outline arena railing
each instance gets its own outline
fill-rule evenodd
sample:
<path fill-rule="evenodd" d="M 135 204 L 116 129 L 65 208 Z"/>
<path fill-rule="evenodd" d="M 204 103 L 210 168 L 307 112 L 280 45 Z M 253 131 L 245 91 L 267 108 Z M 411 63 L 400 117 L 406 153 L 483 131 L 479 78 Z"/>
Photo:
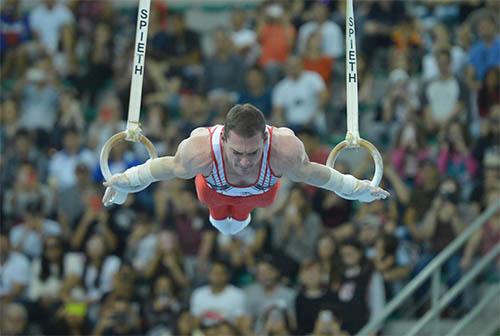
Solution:
<path fill-rule="evenodd" d="M 413 295 L 416 290 L 431 278 L 431 306 L 429 311 L 416 322 L 406 335 L 409 336 L 417 335 L 429 322 L 433 323 L 431 327 L 431 335 L 436 336 L 440 334 L 439 323 L 439 316 L 441 311 L 477 277 L 500 253 L 500 244 L 498 244 L 486 255 L 479 259 L 473 267 L 462 275 L 461 279 L 452 287 L 442 293 L 440 298 L 440 284 L 441 266 L 459 250 L 463 245 L 467 243 L 473 234 L 484 226 L 491 217 L 498 211 L 500 211 L 500 200 L 494 204 L 488 207 L 482 214 L 439 254 L 388 303 L 383 310 L 360 331 L 357 335 L 371 335 L 380 330 L 383 323 L 394 311 L 402 305 L 409 296 Z M 487 292 L 483 299 L 457 323 L 452 330 L 449 331 L 448 335 L 455 335 L 480 313 L 481 309 L 485 307 L 491 300 L 499 295 L 500 290 L 494 290 L 496 293 Z"/>

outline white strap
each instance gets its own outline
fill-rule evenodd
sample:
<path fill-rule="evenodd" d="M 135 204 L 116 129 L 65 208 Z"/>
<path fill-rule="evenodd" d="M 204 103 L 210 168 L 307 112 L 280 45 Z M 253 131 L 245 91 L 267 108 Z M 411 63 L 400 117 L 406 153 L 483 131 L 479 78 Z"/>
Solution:
<path fill-rule="evenodd" d="M 347 0 L 346 5 L 346 97 L 347 119 L 347 130 L 346 139 L 350 146 L 359 146 L 358 114 L 358 82 L 356 58 L 356 50 L 355 27 L 352 0 Z"/>
<path fill-rule="evenodd" d="M 140 133 L 141 133 L 139 121 L 143 79 L 145 68 L 146 47 L 147 41 L 148 27 L 150 12 L 150 0 L 140 0 L 138 12 L 135 43 L 134 46 L 134 56 L 132 72 L 132 77 L 130 91 L 130 95 L 127 125 L 127 136 L 126 140 L 133 141 L 138 141 Z"/>

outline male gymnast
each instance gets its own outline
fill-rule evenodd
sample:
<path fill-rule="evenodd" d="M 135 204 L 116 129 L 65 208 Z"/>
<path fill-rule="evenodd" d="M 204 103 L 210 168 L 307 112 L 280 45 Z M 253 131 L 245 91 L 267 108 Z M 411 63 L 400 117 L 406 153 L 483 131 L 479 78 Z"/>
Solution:
<path fill-rule="evenodd" d="M 197 128 L 191 132 L 190 137 L 181 142 L 175 155 L 156 158 L 117 174 L 104 183 L 107 188 L 102 202 L 107 206 L 118 202 L 117 190 L 140 186 L 145 188 L 155 181 L 177 178 L 188 179 L 195 177 L 195 184 L 199 200 L 208 207 L 210 213 L 209 220 L 222 234 L 231 235 L 238 233 L 250 223 L 252 210 L 257 207 L 266 207 L 271 205 L 275 198 L 280 185 L 280 177 L 286 177 L 295 182 L 301 182 L 332 191 L 344 198 L 366 202 L 387 198 L 390 194 L 379 187 L 372 186 L 369 181 L 360 180 L 348 174 L 342 174 L 330 167 L 309 161 L 303 144 L 289 128 L 278 128 L 267 125 L 262 112 L 251 104 L 238 105 L 231 108 L 226 117 L 224 124 L 206 128 Z"/>

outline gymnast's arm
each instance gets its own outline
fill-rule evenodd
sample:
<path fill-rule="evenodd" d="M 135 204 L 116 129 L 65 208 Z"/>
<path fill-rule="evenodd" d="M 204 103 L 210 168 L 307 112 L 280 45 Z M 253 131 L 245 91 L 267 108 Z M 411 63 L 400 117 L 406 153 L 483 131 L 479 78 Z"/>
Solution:
<path fill-rule="evenodd" d="M 290 131 L 289 133 L 280 135 L 277 140 L 278 159 L 274 160 L 276 168 L 275 171 L 279 171 L 285 176 L 296 182 L 301 182 L 332 191 L 342 197 L 346 196 L 350 198 L 357 199 L 363 202 L 370 202 L 379 199 L 384 199 L 389 196 L 389 193 L 381 188 L 372 186 L 369 181 L 362 181 L 348 174 L 342 174 L 334 169 L 321 164 L 309 161 L 302 142 Z"/>
<path fill-rule="evenodd" d="M 149 160 L 144 164 L 129 168 L 125 172 L 113 175 L 104 185 L 108 188 L 103 199 L 104 204 L 109 203 L 113 199 L 115 192 L 113 187 L 126 189 L 132 187 L 142 186 L 146 187 L 153 182 L 163 180 L 170 180 L 175 178 L 188 179 L 192 178 L 200 173 L 206 175 L 210 172 L 212 161 L 208 131 L 200 128 L 193 131 L 190 137 L 181 142 L 176 152 L 175 156 L 165 156 Z"/>

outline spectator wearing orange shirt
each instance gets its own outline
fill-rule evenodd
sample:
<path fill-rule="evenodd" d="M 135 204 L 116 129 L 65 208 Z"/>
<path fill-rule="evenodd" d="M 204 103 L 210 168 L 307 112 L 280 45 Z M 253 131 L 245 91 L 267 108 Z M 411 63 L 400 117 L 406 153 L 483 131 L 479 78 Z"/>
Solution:
<path fill-rule="evenodd" d="M 330 86 L 333 64 L 333 59 L 327 55 L 322 52 L 322 39 L 321 32 L 317 30 L 309 36 L 302 56 L 303 66 L 305 70 L 313 71 L 319 74 L 324 80 L 326 85 Z"/>
<path fill-rule="evenodd" d="M 296 33 L 294 27 L 290 24 L 289 19 L 283 8 L 280 5 L 274 4 L 266 7 L 264 15 L 259 15 L 259 21 L 257 25 L 257 32 L 258 38 L 261 48 L 261 55 L 258 63 L 264 68 L 272 83 L 276 82 L 280 76 L 281 68 L 287 59 L 292 49 Z"/>

